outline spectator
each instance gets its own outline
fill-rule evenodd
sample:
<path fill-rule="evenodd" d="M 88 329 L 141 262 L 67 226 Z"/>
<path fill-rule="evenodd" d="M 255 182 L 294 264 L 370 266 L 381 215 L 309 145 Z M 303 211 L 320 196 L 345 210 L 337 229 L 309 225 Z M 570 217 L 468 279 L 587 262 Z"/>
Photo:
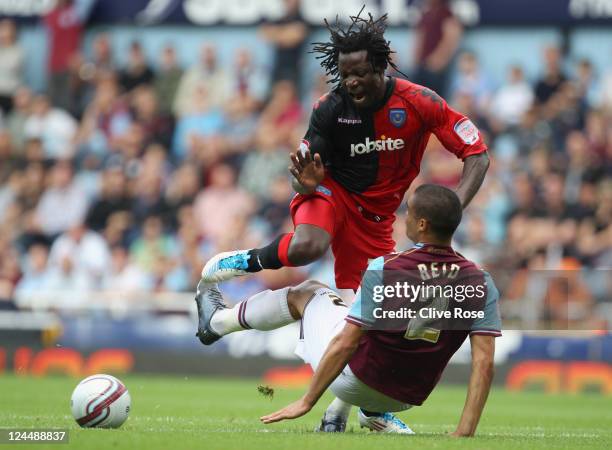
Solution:
<path fill-rule="evenodd" d="M 567 203 L 573 204 L 577 202 L 579 197 L 582 181 L 587 178 L 590 174 L 593 163 L 593 156 L 588 148 L 588 141 L 585 135 L 581 131 L 575 130 L 568 134 L 566 141 L 566 150 L 568 161 L 565 176 L 564 197 Z"/>
<path fill-rule="evenodd" d="M 51 100 L 53 105 L 65 109 L 70 109 L 69 84 L 69 68 L 74 57 L 79 53 L 84 26 L 96 0 L 58 0 L 54 8 L 43 18 L 47 28 L 49 37 L 48 62 L 48 72 L 49 76 L 48 85 Z"/>
<path fill-rule="evenodd" d="M 50 103 L 50 99 L 45 95 L 39 95 L 34 98 L 30 115 L 26 120 L 24 124 L 24 133 L 27 138 L 37 138 L 41 140 L 46 158 L 50 159 L 71 158 L 75 152 L 75 139 L 78 128 L 78 124 L 73 117 L 63 110 L 55 107 Z"/>
<path fill-rule="evenodd" d="M 102 289 L 117 294 L 117 293 L 124 294 L 149 292 L 152 288 L 152 279 L 145 271 L 131 261 L 129 252 L 125 247 L 117 245 L 111 249 L 111 258 L 109 270 L 105 274 L 102 283 Z"/>
<path fill-rule="evenodd" d="M 521 66 L 510 66 L 507 83 L 499 88 L 493 97 L 490 109 L 492 116 L 501 123 L 504 128 L 511 127 L 515 127 L 519 125 L 523 116 L 532 106 L 534 99 L 534 93 L 532 87 L 526 82 Z"/>
<path fill-rule="evenodd" d="M 458 73 L 453 82 L 451 88 L 451 99 L 460 93 L 471 96 L 475 101 L 479 112 L 483 112 L 488 111 L 493 89 L 492 83 L 489 78 L 483 71 L 479 64 L 476 54 L 472 52 L 466 51 L 460 55 L 458 63 Z"/>
<path fill-rule="evenodd" d="M 191 112 L 185 114 L 178 119 L 174 133 L 172 145 L 172 152 L 178 160 L 183 160 L 191 153 L 192 145 L 194 138 L 203 138 L 213 136 L 219 134 L 224 124 L 222 111 L 216 107 L 211 94 L 203 85 L 192 94 L 194 94 L 192 108 Z"/>
<path fill-rule="evenodd" d="M 160 255 L 155 260 L 152 270 L 154 291 L 159 292 L 170 292 L 185 291 L 196 286 L 190 284 L 189 271 L 181 263 L 178 257 L 170 257 L 166 255 Z"/>
<path fill-rule="evenodd" d="M 295 85 L 290 81 L 280 81 L 273 86 L 271 98 L 261 114 L 260 123 L 260 128 L 261 132 L 274 133 L 278 136 L 278 145 L 293 146 L 292 138 L 294 129 L 298 125 L 302 115 L 301 105 L 299 101 Z"/>
<path fill-rule="evenodd" d="M 51 176 L 47 177 L 42 162 L 38 161 L 28 162 L 23 175 L 24 180 L 19 197 L 19 203 L 23 206 L 24 210 L 28 210 L 36 208 L 43 193 L 46 188 L 48 193 L 53 187 L 53 183 L 57 182 L 47 183 Z"/>
<path fill-rule="evenodd" d="M 275 133 L 269 133 L 261 131 L 257 134 L 256 151 L 249 152 L 245 158 L 239 180 L 239 185 L 247 191 L 260 199 L 266 199 L 270 194 L 270 187 L 273 181 L 278 177 L 287 173 L 287 161 L 289 152 L 287 148 L 280 145 L 279 139 L 279 135 Z"/>
<path fill-rule="evenodd" d="M 35 243 L 29 246 L 25 260 L 22 265 L 22 271 L 23 275 L 17 284 L 15 290 L 15 295 L 33 295 L 46 289 L 49 283 L 48 262 L 49 250 L 47 246 L 41 243 Z"/>
<path fill-rule="evenodd" d="M 14 93 L 23 84 L 22 73 L 24 58 L 24 51 L 17 42 L 16 35 L 16 27 L 14 22 L 9 19 L 4 19 L 0 21 L 0 107 L 5 114 L 11 110 L 12 106 L 12 98 Z"/>
<path fill-rule="evenodd" d="M 132 90 L 131 101 L 133 120 L 143 128 L 145 142 L 149 143 L 153 142 L 160 143 L 166 147 L 170 147 L 174 124 L 171 116 L 160 111 L 158 99 L 155 90 L 150 86 L 142 85 Z"/>
<path fill-rule="evenodd" d="M 590 60 L 586 59 L 580 59 L 576 65 L 574 80 L 579 96 L 585 104 L 591 107 L 597 107 L 601 96 L 599 87 L 599 83 L 592 64 Z"/>
<path fill-rule="evenodd" d="M 183 74 L 183 70 L 178 66 L 175 48 L 171 45 L 166 45 L 162 50 L 160 57 L 159 65 L 154 80 L 154 87 L 159 101 L 161 113 L 170 114 L 172 111 L 172 105 L 178 89 L 179 83 Z"/>
<path fill-rule="evenodd" d="M 2 224 L 6 216 L 10 206 L 16 202 L 23 188 L 23 171 L 16 169 L 17 170 L 12 170 L 4 177 L 0 181 L 0 224 Z"/>
<path fill-rule="evenodd" d="M 123 99 L 119 97 L 119 89 L 115 76 L 109 75 L 98 79 L 93 99 L 86 109 L 77 134 L 75 140 L 81 154 L 88 154 L 92 153 L 104 157 L 108 152 L 110 147 L 115 145 L 120 136 L 127 132 L 132 123 L 128 108 Z"/>
<path fill-rule="evenodd" d="M 100 286 L 92 285 L 92 281 L 85 271 L 79 269 L 71 258 L 67 256 L 49 268 L 49 272 L 46 282 L 46 291 L 51 293 L 56 292 L 61 293 L 63 301 L 67 301 L 73 302 L 82 301 L 84 293 L 89 292 Z"/>
<path fill-rule="evenodd" d="M 268 234 L 273 236 L 279 234 L 288 218 L 289 204 L 293 195 L 293 193 L 287 176 L 280 176 L 269 182 L 269 191 L 261 203 L 261 206 L 257 214 L 269 224 Z"/>
<path fill-rule="evenodd" d="M 12 301 L 14 290 L 21 276 L 21 273 L 19 261 L 19 254 L 15 248 L 9 246 L 3 250 L 2 259 L 0 259 L 0 309 L 15 309 L 14 305 Z"/>
<path fill-rule="evenodd" d="M 130 252 L 135 262 L 141 269 L 151 272 L 156 266 L 156 261 L 160 258 L 168 258 L 176 256 L 177 246 L 175 240 L 170 236 L 164 232 L 161 216 L 151 215 L 144 220 L 142 227 L 142 233 L 135 241 L 130 248 Z"/>
<path fill-rule="evenodd" d="M 211 170 L 210 177 L 210 185 L 197 196 L 194 207 L 194 212 L 202 235 L 213 240 L 219 239 L 225 234 L 226 228 L 238 215 L 250 215 L 254 208 L 253 199 L 247 192 L 235 185 L 236 174 L 229 165 L 220 164 Z"/>
<path fill-rule="evenodd" d="M 94 38 L 92 46 L 92 59 L 91 64 L 93 67 L 93 75 L 95 76 L 95 71 L 102 71 L 106 73 L 115 71 L 115 64 L 113 58 L 112 46 L 110 36 L 106 33 L 100 33 Z"/>
<path fill-rule="evenodd" d="M 131 208 L 131 201 L 127 194 L 127 185 L 125 176 L 121 167 L 115 166 L 111 166 L 105 170 L 102 177 L 101 190 L 99 198 L 94 201 L 88 213 L 86 223 L 93 230 L 100 233 L 107 225 L 109 217 L 113 214 L 120 211 L 129 212 Z"/>
<path fill-rule="evenodd" d="M 486 234 L 486 228 L 484 220 L 481 214 L 473 212 L 464 218 L 461 228 L 465 233 L 464 239 L 462 243 L 459 247 L 463 255 L 471 260 L 477 261 L 481 264 L 485 266 L 497 257 L 495 246 L 488 242 Z"/>
<path fill-rule="evenodd" d="M 78 223 L 57 238 L 51 246 L 49 257 L 49 266 L 54 269 L 61 268 L 57 273 L 65 273 L 78 274 L 77 278 L 85 282 L 89 288 L 99 289 L 102 285 L 102 279 L 110 263 L 110 252 L 106 241 L 97 233 L 88 229 L 83 223 Z"/>
<path fill-rule="evenodd" d="M 13 92 L 12 107 L 6 118 L 6 127 L 10 134 L 15 145 L 19 149 L 21 149 L 25 143 L 26 139 L 25 130 L 25 124 L 30 113 L 32 98 L 31 90 L 24 86 L 18 88 Z"/>
<path fill-rule="evenodd" d="M 134 220 L 140 223 L 148 216 L 154 215 L 163 219 L 164 223 L 169 223 L 171 219 L 169 216 L 171 210 L 163 194 L 163 182 L 161 174 L 149 171 L 147 172 L 143 171 L 136 180 L 134 187 L 135 201 L 132 201 L 132 213 L 134 216 Z"/>
<path fill-rule="evenodd" d="M 234 97 L 253 105 L 251 108 L 256 108 L 262 105 L 268 93 L 268 77 L 266 73 L 254 63 L 252 54 L 248 48 L 241 48 L 236 51 L 231 84 L 230 91 Z"/>
<path fill-rule="evenodd" d="M 603 75 L 601 85 L 601 97 L 600 104 L 607 114 L 612 114 L 612 69 L 608 69 L 608 71 Z"/>
<path fill-rule="evenodd" d="M 273 45 L 275 52 L 271 80 L 273 84 L 282 80 L 286 80 L 290 81 L 297 86 L 301 88 L 302 57 L 304 46 L 309 30 L 300 13 L 300 0 L 284 0 L 284 13 L 281 18 L 273 22 L 265 24 L 261 27 L 260 32 L 264 39 Z"/>
<path fill-rule="evenodd" d="M 178 218 L 177 233 L 177 241 L 178 249 L 177 253 L 188 278 L 187 284 L 193 288 L 200 281 L 201 275 L 201 268 L 205 261 L 205 256 L 209 256 L 207 250 L 207 243 L 201 238 L 194 215 L 192 205 L 184 205 L 178 211 L 176 217 Z"/>
<path fill-rule="evenodd" d="M 109 246 L 109 247 L 122 246 L 127 246 L 129 242 L 133 239 L 132 233 L 131 232 L 135 227 L 131 213 L 127 211 L 118 211 L 111 214 L 106 221 L 106 225 L 102 233 Z"/>
<path fill-rule="evenodd" d="M 255 105 L 248 99 L 235 98 L 234 100 L 227 104 L 224 110 L 224 117 L 223 124 L 220 135 L 223 141 L 223 147 L 228 155 L 241 154 L 251 149 L 254 144 L 254 140 L 257 129 L 258 121 L 259 117 L 254 107 Z"/>
<path fill-rule="evenodd" d="M 420 20 L 416 28 L 415 44 L 414 49 L 416 68 L 412 77 L 413 82 L 429 87 L 443 97 L 446 97 L 446 92 L 450 65 L 460 44 L 463 32 L 462 26 L 457 18 L 453 14 L 449 7 L 448 0 L 427 0 Z"/>
<path fill-rule="evenodd" d="M 154 74 L 147 62 L 142 48 L 139 42 L 135 41 L 131 43 L 128 53 L 128 58 L 126 67 L 120 72 L 120 84 L 125 92 L 129 92 L 142 85 L 152 84 L 154 78 Z"/>
<path fill-rule="evenodd" d="M 546 103 L 561 87 L 562 84 L 567 80 L 562 70 L 561 57 L 561 52 L 559 48 L 555 46 L 547 46 L 544 50 L 544 58 L 545 66 L 543 75 L 537 82 L 535 88 L 535 95 L 536 101 L 540 104 Z"/>
<path fill-rule="evenodd" d="M 201 185 L 200 176 L 197 170 L 192 164 L 184 163 L 175 170 L 169 183 L 166 192 L 166 199 L 171 210 L 169 215 L 175 225 L 177 224 L 176 219 L 180 211 L 183 207 L 192 205 L 200 189 Z"/>
<path fill-rule="evenodd" d="M 607 134 L 606 136 L 609 121 L 602 111 L 592 110 L 587 114 L 585 126 L 585 134 L 586 134 L 590 151 L 596 160 L 605 161 L 607 156 L 607 147 L 612 143 L 612 139 L 608 139 Z"/>
<path fill-rule="evenodd" d="M 12 171 L 16 169 L 20 162 L 16 157 L 16 156 L 11 139 L 11 135 L 6 131 L 0 129 L 0 184 L 4 182 L 8 178 Z"/>
<path fill-rule="evenodd" d="M 201 96 L 204 92 L 207 98 L 207 102 L 211 108 L 220 108 L 229 97 L 229 78 L 225 72 L 218 63 L 217 52 L 215 47 L 207 44 L 202 47 L 200 54 L 200 61 L 184 73 L 180 81 L 177 91 L 173 109 L 176 116 L 182 117 L 201 109 Z"/>
<path fill-rule="evenodd" d="M 73 180 L 73 169 L 71 163 L 65 160 L 61 160 L 56 162 L 51 171 L 49 177 L 48 188 L 44 191 L 36 208 L 36 220 L 42 232 L 47 235 L 53 237 L 81 224 L 85 218 L 88 206 L 86 194 L 80 190 Z"/>

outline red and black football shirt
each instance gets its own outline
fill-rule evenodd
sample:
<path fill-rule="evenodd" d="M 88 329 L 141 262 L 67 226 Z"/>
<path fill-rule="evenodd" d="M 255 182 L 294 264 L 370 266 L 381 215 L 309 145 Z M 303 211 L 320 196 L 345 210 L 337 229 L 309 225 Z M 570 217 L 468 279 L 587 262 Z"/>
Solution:
<path fill-rule="evenodd" d="M 419 173 L 421 160 L 431 133 L 435 134 L 445 148 L 461 159 L 487 150 L 479 132 L 468 118 L 450 108 L 442 98 L 429 89 L 402 79 L 388 77 L 385 95 L 379 106 L 370 110 L 358 110 L 342 86 L 323 96 L 315 105 L 303 144 L 322 157 L 329 175 L 352 194 L 369 211 L 385 216 L 394 214 L 410 184 Z"/>

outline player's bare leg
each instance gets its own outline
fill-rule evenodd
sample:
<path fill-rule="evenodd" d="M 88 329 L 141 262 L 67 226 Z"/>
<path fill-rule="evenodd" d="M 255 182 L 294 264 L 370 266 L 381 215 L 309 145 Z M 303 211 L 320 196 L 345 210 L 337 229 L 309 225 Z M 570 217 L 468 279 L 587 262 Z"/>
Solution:
<path fill-rule="evenodd" d="M 225 281 L 237 276 L 258 272 L 264 269 L 278 269 L 284 266 L 300 266 L 308 264 L 317 260 L 323 256 L 329 247 L 331 240 L 330 234 L 325 230 L 317 226 L 308 224 L 299 224 L 293 233 L 283 234 L 265 247 L 247 250 L 242 250 L 220 253 L 209 260 L 202 270 L 202 282 L 207 283 L 215 283 Z"/>

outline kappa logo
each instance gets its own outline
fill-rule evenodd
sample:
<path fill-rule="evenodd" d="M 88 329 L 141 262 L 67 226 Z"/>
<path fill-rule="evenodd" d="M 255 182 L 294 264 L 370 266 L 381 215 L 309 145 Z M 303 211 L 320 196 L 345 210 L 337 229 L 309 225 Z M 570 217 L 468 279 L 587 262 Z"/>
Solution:
<path fill-rule="evenodd" d="M 347 125 L 361 124 L 363 120 L 359 119 L 352 119 L 340 117 L 338 117 L 337 120 L 338 123 L 349 124 Z"/>
<path fill-rule="evenodd" d="M 367 154 L 373 151 L 389 151 L 400 150 L 404 148 L 405 144 L 404 139 L 398 139 L 388 138 L 383 135 L 377 140 L 371 140 L 367 136 L 365 143 L 351 144 L 351 158 L 356 155 Z"/>
<path fill-rule="evenodd" d="M 402 127 L 405 123 L 407 118 L 407 114 L 405 108 L 391 108 L 389 111 L 389 119 L 392 125 L 398 128 Z"/>

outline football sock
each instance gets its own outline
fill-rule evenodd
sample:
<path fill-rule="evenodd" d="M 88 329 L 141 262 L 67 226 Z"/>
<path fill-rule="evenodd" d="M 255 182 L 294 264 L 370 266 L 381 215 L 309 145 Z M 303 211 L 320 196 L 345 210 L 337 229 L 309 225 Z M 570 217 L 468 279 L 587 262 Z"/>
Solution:
<path fill-rule="evenodd" d="M 288 259 L 288 253 L 289 245 L 294 233 L 287 233 L 280 236 L 267 246 L 261 248 L 251 249 L 249 252 L 248 266 L 245 272 L 257 272 L 263 269 L 278 269 L 284 266 L 292 266 Z"/>
<path fill-rule="evenodd" d="M 277 290 L 267 290 L 259 293 L 243 301 L 231 308 L 219 310 L 213 316 L 211 320 L 210 325 L 213 331 L 221 336 L 237 331 L 248 329 L 254 329 L 266 331 L 279 328 L 295 321 L 290 312 L 287 299 L 287 295 L 289 288 L 284 288 Z"/>
<path fill-rule="evenodd" d="M 328 407 L 325 413 L 325 415 L 336 417 L 342 417 L 345 422 L 348 418 L 352 405 L 343 401 L 336 397 Z"/>

